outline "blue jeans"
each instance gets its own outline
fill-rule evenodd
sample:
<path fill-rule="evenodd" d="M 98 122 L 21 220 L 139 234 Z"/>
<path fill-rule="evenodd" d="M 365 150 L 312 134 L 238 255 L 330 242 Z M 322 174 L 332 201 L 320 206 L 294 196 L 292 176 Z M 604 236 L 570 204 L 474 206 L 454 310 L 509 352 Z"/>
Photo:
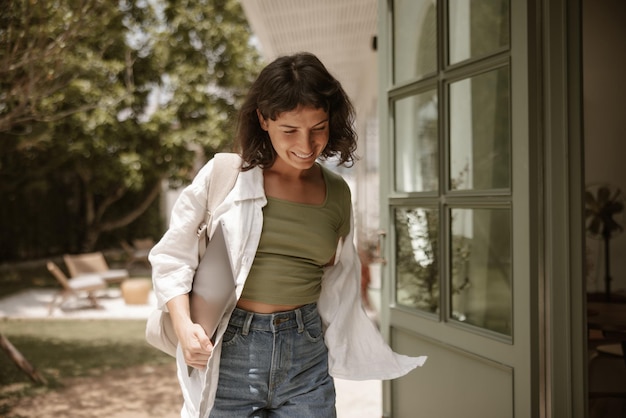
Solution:
<path fill-rule="evenodd" d="M 336 418 L 334 381 L 328 372 L 328 353 L 323 338 L 322 325 L 316 304 L 309 304 L 295 310 L 271 314 L 257 314 L 236 308 L 231 317 L 228 328 L 223 338 L 218 387 L 214 406 L 209 417 L 217 417 Z"/>

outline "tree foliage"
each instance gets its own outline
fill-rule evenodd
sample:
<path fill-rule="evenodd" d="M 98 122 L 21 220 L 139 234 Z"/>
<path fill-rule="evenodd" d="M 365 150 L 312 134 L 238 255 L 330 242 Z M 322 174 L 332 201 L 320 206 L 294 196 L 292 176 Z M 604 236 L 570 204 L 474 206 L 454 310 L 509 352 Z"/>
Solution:
<path fill-rule="evenodd" d="M 175 187 L 188 180 L 198 151 L 208 156 L 229 147 L 234 129 L 233 123 L 239 101 L 258 70 L 260 58 L 250 42 L 250 32 L 238 0 L 123 0 L 116 2 L 93 0 L 10 0 L 0 11 L 0 197 L 9 202 L 20 202 L 20 198 L 50 189 L 50 183 L 63 184 L 75 191 L 64 204 L 79 217 L 82 250 L 93 249 L 101 233 L 129 225 L 147 209 L 159 194 L 163 178 Z"/>

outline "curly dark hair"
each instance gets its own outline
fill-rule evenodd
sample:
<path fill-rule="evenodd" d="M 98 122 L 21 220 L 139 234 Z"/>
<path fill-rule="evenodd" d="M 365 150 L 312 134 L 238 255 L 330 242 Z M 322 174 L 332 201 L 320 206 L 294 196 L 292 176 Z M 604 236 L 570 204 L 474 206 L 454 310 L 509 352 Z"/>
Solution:
<path fill-rule="evenodd" d="M 257 108 L 264 118 L 277 119 L 281 113 L 293 110 L 300 106 L 322 109 L 329 114 L 329 142 L 319 157 L 326 159 L 337 156 L 339 165 L 343 164 L 349 166 L 354 163 L 357 137 L 353 127 L 355 115 L 354 107 L 341 85 L 328 71 L 319 59 L 313 54 L 304 52 L 280 57 L 265 67 L 252 85 L 240 110 L 235 141 L 236 147 L 241 154 L 244 161 L 245 170 L 258 166 L 268 168 L 274 164 L 276 154 L 272 146 L 267 132 L 261 128 L 258 117 Z"/>

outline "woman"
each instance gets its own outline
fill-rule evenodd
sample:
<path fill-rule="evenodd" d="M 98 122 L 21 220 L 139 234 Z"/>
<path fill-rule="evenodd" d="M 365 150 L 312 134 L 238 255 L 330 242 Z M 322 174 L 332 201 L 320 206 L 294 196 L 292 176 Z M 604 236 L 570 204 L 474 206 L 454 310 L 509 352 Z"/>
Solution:
<path fill-rule="evenodd" d="M 188 294 L 198 262 L 196 229 L 204 217 L 208 178 L 213 167 L 211 160 L 184 191 L 173 209 L 170 228 L 151 253 L 154 286 L 159 306 L 169 309 L 179 342 L 177 353 L 178 375 L 185 401 L 181 415 L 197 417 L 335 417 L 335 391 L 332 376 L 349 379 L 391 379 L 405 374 L 425 361 L 425 357 L 411 358 L 393 353 L 362 310 L 359 293 L 360 264 L 353 240 L 350 190 L 343 179 L 318 163 L 318 159 L 336 158 L 339 164 L 353 163 L 357 137 L 353 129 L 354 110 L 341 85 L 315 56 L 305 52 L 279 58 L 265 68 L 253 84 L 241 109 L 236 141 L 242 160 L 242 168 L 234 188 L 213 214 L 211 232 L 220 222 L 227 240 L 237 287 L 237 306 L 231 314 L 228 328 L 214 347 L 202 328 L 190 320 Z M 195 368 L 191 374 L 187 373 L 187 365 Z"/>

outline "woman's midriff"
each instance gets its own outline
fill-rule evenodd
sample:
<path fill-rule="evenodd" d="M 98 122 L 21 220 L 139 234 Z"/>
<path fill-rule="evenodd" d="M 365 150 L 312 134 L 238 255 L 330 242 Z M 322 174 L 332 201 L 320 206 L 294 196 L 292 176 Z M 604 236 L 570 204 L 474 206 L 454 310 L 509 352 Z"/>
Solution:
<path fill-rule="evenodd" d="M 239 299 L 237 306 L 239 308 L 251 312 L 263 314 L 282 312 L 296 309 L 304 305 L 282 305 L 270 304 L 244 299 Z"/>

